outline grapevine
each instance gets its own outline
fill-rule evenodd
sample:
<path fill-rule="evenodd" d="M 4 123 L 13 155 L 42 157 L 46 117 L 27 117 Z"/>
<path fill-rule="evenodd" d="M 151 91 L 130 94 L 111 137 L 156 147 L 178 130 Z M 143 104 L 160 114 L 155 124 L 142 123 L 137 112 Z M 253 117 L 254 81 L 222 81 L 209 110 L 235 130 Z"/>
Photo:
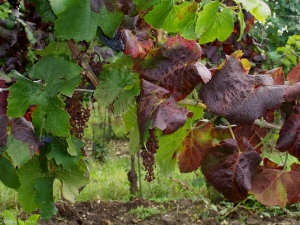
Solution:
<path fill-rule="evenodd" d="M 0 173 L 0 180 L 7 186 L 17 190 L 20 204 L 27 213 L 41 208 L 42 219 L 50 219 L 57 211 L 54 203 L 52 187 L 55 179 L 61 180 L 64 199 L 74 202 L 78 194 L 78 189 L 88 183 L 87 173 L 88 169 L 81 151 L 84 145 L 82 139 L 90 111 L 84 107 L 82 90 L 87 90 L 100 105 L 107 107 L 117 116 L 122 116 L 125 128 L 130 138 L 130 150 L 132 154 L 141 153 L 147 181 L 154 180 L 154 166 L 158 166 L 168 175 L 177 165 L 182 173 L 201 170 L 208 182 L 229 200 L 234 202 L 243 201 L 251 194 L 263 204 L 284 206 L 299 202 L 300 190 L 292 187 L 300 187 L 300 165 L 295 163 L 290 166 L 277 164 L 270 159 L 261 159 L 261 153 L 265 137 L 276 129 L 279 136 L 276 147 L 280 152 L 287 152 L 287 156 L 299 158 L 299 108 L 300 86 L 299 65 L 293 68 L 289 74 L 285 75 L 282 68 L 264 68 L 267 46 L 260 44 L 250 33 L 256 22 L 265 23 L 271 11 L 263 0 L 203 1 L 141 0 L 120 1 L 76 0 L 57 1 L 53 0 L 24 0 L 18 1 L 0 2 L 0 145 L 1 151 L 0 166 L 7 168 L 8 173 Z"/>

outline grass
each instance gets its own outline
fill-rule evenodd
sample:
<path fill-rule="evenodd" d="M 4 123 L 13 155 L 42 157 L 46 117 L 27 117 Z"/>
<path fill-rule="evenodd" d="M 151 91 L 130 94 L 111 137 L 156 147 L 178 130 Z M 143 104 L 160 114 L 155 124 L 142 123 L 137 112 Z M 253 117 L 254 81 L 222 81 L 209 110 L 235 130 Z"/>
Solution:
<path fill-rule="evenodd" d="M 129 156 L 119 157 L 109 155 L 107 161 L 103 164 L 96 163 L 95 161 L 91 161 L 90 182 L 82 191 L 77 199 L 79 201 L 85 201 L 89 200 L 91 201 L 99 199 L 104 200 L 122 200 L 127 201 L 132 197 L 129 191 L 130 184 L 127 178 L 127 173 L 130 168 L 130 161 Z M 206 189 L 204 186 L 192 185 L 193 181 L 203 176 L 195 173 L 185 174 L 180 174 L 179 169 L 175 170 L 171 176 L 160 175 L 159 168 L 155 168 L 156 179 L 150 183 L 146 182 L 144 179 L 144 170 L 141 174 L 142 184 L 142 197 L 148 199 L 159 201 L 174 199 L 190 198 L 194 198 L 197 196 L 205 195 Z M 135 169 L 138 171 L 137 164 Z"/>

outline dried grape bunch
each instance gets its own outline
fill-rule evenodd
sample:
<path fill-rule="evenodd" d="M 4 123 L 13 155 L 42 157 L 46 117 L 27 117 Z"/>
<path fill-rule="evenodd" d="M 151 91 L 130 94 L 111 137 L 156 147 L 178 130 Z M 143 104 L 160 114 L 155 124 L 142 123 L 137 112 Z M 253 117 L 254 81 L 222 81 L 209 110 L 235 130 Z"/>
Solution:
<path fill-rule="evenodd" d="M 82 92 L 74 92 L 72 98 L 67 98 L 65 102 L 66 104 L 66 110 L 70 115 L 71 117 L 69 121 L 70 122 L 71 130 L 71 134 L 78 138 L 82 138 L 84 134 L 84 129 L 87 128 L 87 123 L 90 116 L 90 109 L 84 107 L 83 102 L 83 97 L 84 97 Z"/>
<path fill-rule="evenodd" d="M 150 137 L 148 137 L 146 144 L 146 148 L 143 148 L 141 154 L 141 155 L 143 159 L 143 164 L 145 168 L 146 172 L 145 179 L 146 180 L 149 182 L 153 181 L 155 178 L 154 174 L 155 156 L 156 151 L 159 147 L 157 138 L 155 134 L 155 130 L 154 129 L 150 129 L 149 131 Z"/>

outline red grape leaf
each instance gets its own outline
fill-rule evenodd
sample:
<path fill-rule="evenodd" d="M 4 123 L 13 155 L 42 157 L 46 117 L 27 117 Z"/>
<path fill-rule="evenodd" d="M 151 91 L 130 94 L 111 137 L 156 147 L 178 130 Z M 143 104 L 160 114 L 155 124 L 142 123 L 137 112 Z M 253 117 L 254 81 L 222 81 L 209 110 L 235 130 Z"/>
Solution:
<path fill-rule="evenodd" d="M 300 114 L 294 114 L 287 118 L 280 130 L 279 136 L 276 147 L 278 150 L 282 152 L 289 151 L 289 153 L 299 159 L 300 159 Z"/>
<path fill-rule="evenodd" d="M 150 50 L 144 60 L 136 63 L 134 69 L 139 72 L 142 78 L 166 89 L 174 96 L 176 101 L 178 101 L 188 96 L 201 80 L 201 75 L 199 75 L 196 64 L 197 60 L 201 57 L 201 46 L 195 41 L 188 41 L 178 35 L 175 37 L 168 38 L 161 48 Z"/>
<path fill-rule="evenodd" d="M 300 82 L 292 86 L 277 85 L 273 86 L 271 77 L 264 75 L 248 75 L 243 72 L 243 68 L 240 62 L 235 57 L 231 56 L 227 58 L 227 60 L 223 68 L 215 73 L 210 81 L 203 86 L 200 91 L 200 95 L 207 108 L 215 114 L 224 115 L 229 122 L 239 124 L 249 124 L 253 123 L 255 119 L 262 117 L 269 110 L 273 110 L 279 108 L 284 101 L 293 101 L 300 97 Z"/>
<path fill-rule="evenodd" d="M 145 21 L 141 19 L 137 21 L 137 25 L 135 27 L 134 31 L 128 30 L 126 29 L 122 29 L 121 34 L 121 38 L 124 45 L 124 54 L 129 55 L 130 55 L 134 58 L 141 57 L 139 58 L 144 58 L 146 55 L 148 51 L 153 45 L 153 41 L 149 37 L 151 34 L 151 26 L 146 24 Z"/>
<path fill-rule="evenodd" d="M 7 144 L 7 126 L 8 122 L 7 111 L 7 104 L 8 92 L 6 91 L 0 91 L 0 148 Z M 7 87 L 4 80 L 0 80 L 0 88 L 7 88 Z"/>
<path fill-rule="evenodd" d="M 222 141 L 217 145 L 209 149 L 208 150 L 203 159 L 201 168 L 204 175 L 209 183 L 217 190 L 223 194 L 226 199 L 230 201 L 235 202 L 241 201 L 247 198 L 248 192 L 251 188 L 251 182 L 256 172 L 256 168 L 257 168 L 261 160 L 261 158 L 257 152 L 251 146 L 246 139 L 243 139 L 243 143 L 239 143 L 234 139 L 228 139 L 223 141 Z"/>
<path fill-rule="evenodd" d="M 291 82 L 293 84 L 294 84 L 300 81 L 300 57 L 298 60 L 298 65 L 293 68 L 292 69 L 288 74 L 287 76 L 287 80 Z"/>
<path fill-rule="evenodd" d="M 27 121 L 26 119 L 22 117 L 23 118 L 15 118 L 11 120 L 11 125 L 12 123 L 11 129 L 11 133 L 13 137 L 17 140 L 21 141 L 28 144 L 29 146 L 30 153 L 31 155 L 40 153 L 39 152 L 39 148 L 40 142 L 36 135 L 35 135 L 33 127 L 31 122 Z"/>
<path fill-rule="evenodd" d="M 269 130 L 270 129 L 264 128 L 262 128 L 256 125 L 250 125 L 246 124 L 244 125 L 238 126 L 233 129 L 234 135 L 235 133 L 235 138 L 238 140 L 245 138 L 247 139 L 249 143 L 253 146 L 255 146 L 260 143 L 262 138 L 264 138 L 267 134 Z M 259 147 L 255 149 L 258 151 L 260 150 L 262 146 L 259 146 Z M 259 151 L 258 153 L 260 153 Z"/>
<path fill-rule="evenodd" d="M 182 143 L 181 152 L 178 158 L 178 162 L 179 168 L 181 173 L 188 173 L 197 170 L 200 166 L 202 162 L 203 157 L 205 154 L 208 148 L 211 147 L 213 139 L 211 132 L 213 128 L 210 123 L 203 124 L 202 120 L 197 124 L 196 124 L 196 128 L 191 129 L 183 140 Z M 197 128 L 198 125 L 199 128 Z"/>
<path fill-rule="evenodd" d="M 300 201 L 300 165 L 296 164 L 292 164 L 291 171 L 287 171 L 280 169 L 275 169 L 265 168 L 259 173 L 254 177 L 252 184 L 252 188 L 250 192 L 253 194 L 258 201 L 265 205 L 271 206 L 275 206 L 277 205 L 283 207 L 290 204 L 296 203 Z"/>
<path fill-rule="evenodd" d="M 161 87 L 142 79 L 141 82 L 141 95 L 139 99 L 138 110 L 138 121 L 140 132 L 143 136 L 147 130 L 156 127 L 162 130 L 164 134 L 169 134 L 174 132 L 185 124 L 186 118 L 191 116 L 190 112 L 184 108 L 179 107 L 173 97 L 169 95 L 169 91 Z M 151 122 L 151 124 L 148 123 Z"/>

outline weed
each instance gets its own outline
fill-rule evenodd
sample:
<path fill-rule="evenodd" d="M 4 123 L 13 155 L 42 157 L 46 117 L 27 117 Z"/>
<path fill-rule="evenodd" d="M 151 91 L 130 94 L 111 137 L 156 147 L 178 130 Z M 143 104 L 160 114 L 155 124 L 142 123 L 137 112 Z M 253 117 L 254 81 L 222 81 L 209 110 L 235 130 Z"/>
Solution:
<path fill-rule="evenodd" d="M 155 207 L 148 207 L 140 206 L 134 209 L 131 209 L 128 213 L 131 215 L 136 215 L 139 219 L 144 220 L 152 216 L 154 216 L 160 214 L 165 213 L 166 210 L 165 209 L 163 206 L 159 206 L 159 208 Z"/>

